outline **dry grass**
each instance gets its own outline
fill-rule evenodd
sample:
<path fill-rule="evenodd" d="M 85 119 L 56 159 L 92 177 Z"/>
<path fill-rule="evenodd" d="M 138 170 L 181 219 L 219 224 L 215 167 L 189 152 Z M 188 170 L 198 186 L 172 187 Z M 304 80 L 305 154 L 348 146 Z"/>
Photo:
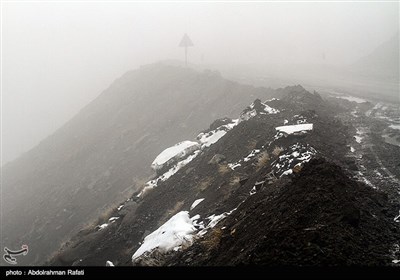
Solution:
<path fill-rule="evenodd" d="M 277 157 L 278 156 L 279 156 L 284 149 L 281 147 L 275 146 L 273 151 L 272 152 L 273 155 Z"/>
<path fill-rule="evenodd" d="M 233 176 L 230 181 L 229 184 L 230 186 L 234 186 L 238 184 L 239 184 L 240 180 L 240 177 L 238 176 Z"/>
<path fill-rule="evenodd" d="M 83 225 L 81 231 L 80 229 L 81 232 L 90 231 L 94 231 L 96 228 L 96 226 L 100 225 L 107 222 L 109 218 L 117 206 L 113 205 L 112 206 L 108 206 L 101 209 L 100 211 L 101 211 L 97 218 L 91 220 Z"/>
<path fill-rule="evenodd" d="M 263 152 L 258 156 L 256 166 L 257 171 L 261 169 L 262 167 L 266 166 L 266 165 L 270 159 L 270 158 L 267 152 L 265 151 Z"/>
<path fill-rule="evenodd" d="M 197 186 L 198 190 L 201 192 L 207 189 L 211 184 L 211 177 L 205 177 Z"/>
<path fill-rule="evenodd" d="M 227 166 L 229 165 L 224 164 L 223 165 L 219 165 L 218 168 L 218 172 L 222 175 L 223 175 L 231 171 L 231 169 Z"/>
<path fill-rule="evenodd" d="M 208 238 L 200 242 L 203 247 L 205 247 L 206 250 L 212 250 L 218 246 L 222 237 L 222 235 L 223 231 L 219 228 L 214 228 L 207 237 Z"/>
<path fill-rule="evenodd" d="M 298 164 L 294 166 L 293 171 L 295 173 L 299 173 L 302 169 L 302 164 Z"/>

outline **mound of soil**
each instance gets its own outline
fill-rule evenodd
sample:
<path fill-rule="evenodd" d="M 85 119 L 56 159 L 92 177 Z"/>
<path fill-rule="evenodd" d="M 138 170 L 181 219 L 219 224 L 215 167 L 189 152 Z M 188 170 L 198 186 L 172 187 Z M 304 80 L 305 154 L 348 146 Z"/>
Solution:
<path fill-rule="evenodd" d="M 268 265 L 306 265 L 329 266 L 336 265 L 389 265 L 393 258 L 390 251 L 400 238 L 399 226 L 392 220 L 398 213 L 398 207 L 391 202 L 385 194 L 353 180 L 338 166 L 319 157 L 306 164 L 300 173 L 293 176 L 292 180 L 284 184 L 268 185 L 250 197 L 225 220 L 218 225 L 219 229 L 207 233 L 205 237 L 190 248 L 169 260 L 168 265 L 240 265 L 245 264 Z"/>

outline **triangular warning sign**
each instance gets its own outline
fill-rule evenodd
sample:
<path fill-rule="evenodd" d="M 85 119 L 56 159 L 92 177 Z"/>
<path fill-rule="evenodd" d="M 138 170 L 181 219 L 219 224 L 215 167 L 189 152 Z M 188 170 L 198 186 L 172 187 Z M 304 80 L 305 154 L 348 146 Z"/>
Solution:
<path fill-rule="evenodd" d="M 179 45 L 181 47 L 189 47 L 194 45 L 193 43 L 187 34 L 185 33 L 183 36 Z"/>

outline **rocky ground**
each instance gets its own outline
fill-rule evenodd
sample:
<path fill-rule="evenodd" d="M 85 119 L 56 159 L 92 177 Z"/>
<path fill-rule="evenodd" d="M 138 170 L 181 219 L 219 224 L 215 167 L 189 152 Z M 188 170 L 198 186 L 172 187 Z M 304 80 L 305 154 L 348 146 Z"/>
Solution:
<path fill-rule="evenodd" d="M 392 217 L 398 214 L 398 205 L 391 203 L 385 193 L 371 189 L 363 184 L 353 180 L 338 166 L 320 158 L 310 161 L 289 183 L 266 186 L 250 197 L 235 211 L 220 224 L 221 228 L 212 231 L 189 249 L 175 255 L 167 261 L 167 265 L 244 265 L 253 264 L 257 265 L 290 266 L 319 265 L 330 266 L 357 265 L 389 265 L 393 257 L 390 253 L 392 246 L 400 237 L 400 232 Z"/>
<path fill-rule="evenodd" d="M 144 237 L 158 228 L 179 211 L 188 211 L 191 217 L 198 215 L 205 226 L 206 234 L 196 234 L 193 244 L 184 250 L 161 253 L 155 249 L 135 261 L 135 265 L 237 265 L 242 264 L 279 265 L 394 265 L 398 257 L 399 224 L 395 219 L 399 212 L 399 169 L 400 147 L 384 142 L 380 133 L 389 126 L 381 119 L 375 118 L 372 110 L 375 104 L 368 103 L 360 104 L 308 92 L 299 86 L 278 90 L 275 99 L 264 102 L 256 101 L 253 106 L 244 110 L 247 116 L 255 109 L 255 115 L 241 122 L 216 143 L 202 150 L 198 156 L 174 175 L 144 195 L 139 197 L 135 194 L 102 221 L 106 223 L 109 217 L 118 217 L 105 228 L 94 227 L 83 230 L 66 244 L 48 264 L 57 265 L 105 265 L 106 261 L 112 261 L 116 265 L 132 265 L 131 257 L 142 244 Z M 274 128 L 285 125 L 299 125 L 312 122 L 314 130 L 303 133 L 288 135 L 279 134 Z M 263 103 L 279 111 L 279 113 L 263 113 Z M 216 225 L 210 226 L 210 217 L 222 216 Z M 193 209 L 189 209 L 193 202 L 201 197 L 205 199 Z M 213 124 L 208 131 L 218 126 L 218 122 Z"/>

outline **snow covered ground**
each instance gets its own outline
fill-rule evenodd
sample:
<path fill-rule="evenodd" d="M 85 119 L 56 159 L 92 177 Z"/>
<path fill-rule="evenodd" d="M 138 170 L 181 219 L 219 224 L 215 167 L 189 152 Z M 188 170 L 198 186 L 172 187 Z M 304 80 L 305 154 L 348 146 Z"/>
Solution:
<path fill-rule="evenodd" d="M 281 132 L 287 134 L 287 135 L 301 133 L 305 133 L 305 132 L 313 130 L 313 125 L 314 124 L 310 123 L 305 124 L 291 125 L 280 126 L 275 128 L 278 132 Z"/>
<path fill-rule="evenodd" d="M 312 157 L 318 153 L 314 148 L 307 144 L 295 143 L 297 144 L 292 145 L 288 148 L 284 154 L 280 155 L 276 162 L 273 165 L 272 169 L 276 177 L 277 176 L 283 176 L 288 175 L 293 173 L 293 169 L 302 167 L 301 166 L 305 163 L 311 160 Z"/>
<path fill-rule="evenodd" d="M 182 158 L 199 148 L 199 144 L 197 142 L 189 141 L 183 141 L 171 147 L 166 149 L 157 156 L 153 162 L 151 166 L 152 168 L 156 170 L 160 169 L 169 161 L 174 158 Z"/>
<path fill-rule="evenodd" d="M 198 199 L 194 201 L 190 208 L 191 211 L 193 209 L 204 200 L 204 198 L 200 198 L 202 199 Z"/>
<path fill-rule="evenodd" d="M 248 110 L 245 110 L 240 116 L 240 121 L 246 121 L 252 118 L 258 114 L 275 114 L 279 113 L 279 110 L 276 109 L 271 107 L 264 103 L 259 103 L 262 110 L 258 109 L 258 111 L 257 111 L 255 103 L 253 102 L 248 108 Z"/>
<path fill-rule="evenodd" d="M 200 142 L 201 146 L 202 149 L 206 147 L 208 147 L 220 140 L 227 132 L 233 128 L 239 123 L 239 119 L 233 119 L 231 123 L 224 125 L 221 126 L 214 130 L 205 133 L 201 133 L 197 136 L 197 140 Z"/>
<path fill-rule="evenodd" d="M 169 220 L 156 230 L 150 234 L 144 239 L 143 243 L 135 253 L 132 257 L 133 261 L 139 257 L 146 252 L 149 252 L 156 248 L 162 253 L 172 250 L 177 250 L 183 245 L 187 245 L 192 243 L 194 234 L 197 231 L 193 223 L 195 218 L 199 218 L 198 215 L 190 219 L 188 211 L 182 211 L 173 216 Z"/>
<path fill-rule="evenodd" d="M 167 171 L 166 172 L 155 179 L 148 181 L 143 189 L 137 196 L 138 197 L 142 196 L 144 193 L 151 189 L 152 189 L 157 186 L 159 182 L 165 181 L 175 174 L 177 172 L 183 167 L 193 160 L 201 152 L 197 150 L 192 154 L 183 160 L 180 161 L 173 166 Z"/>

